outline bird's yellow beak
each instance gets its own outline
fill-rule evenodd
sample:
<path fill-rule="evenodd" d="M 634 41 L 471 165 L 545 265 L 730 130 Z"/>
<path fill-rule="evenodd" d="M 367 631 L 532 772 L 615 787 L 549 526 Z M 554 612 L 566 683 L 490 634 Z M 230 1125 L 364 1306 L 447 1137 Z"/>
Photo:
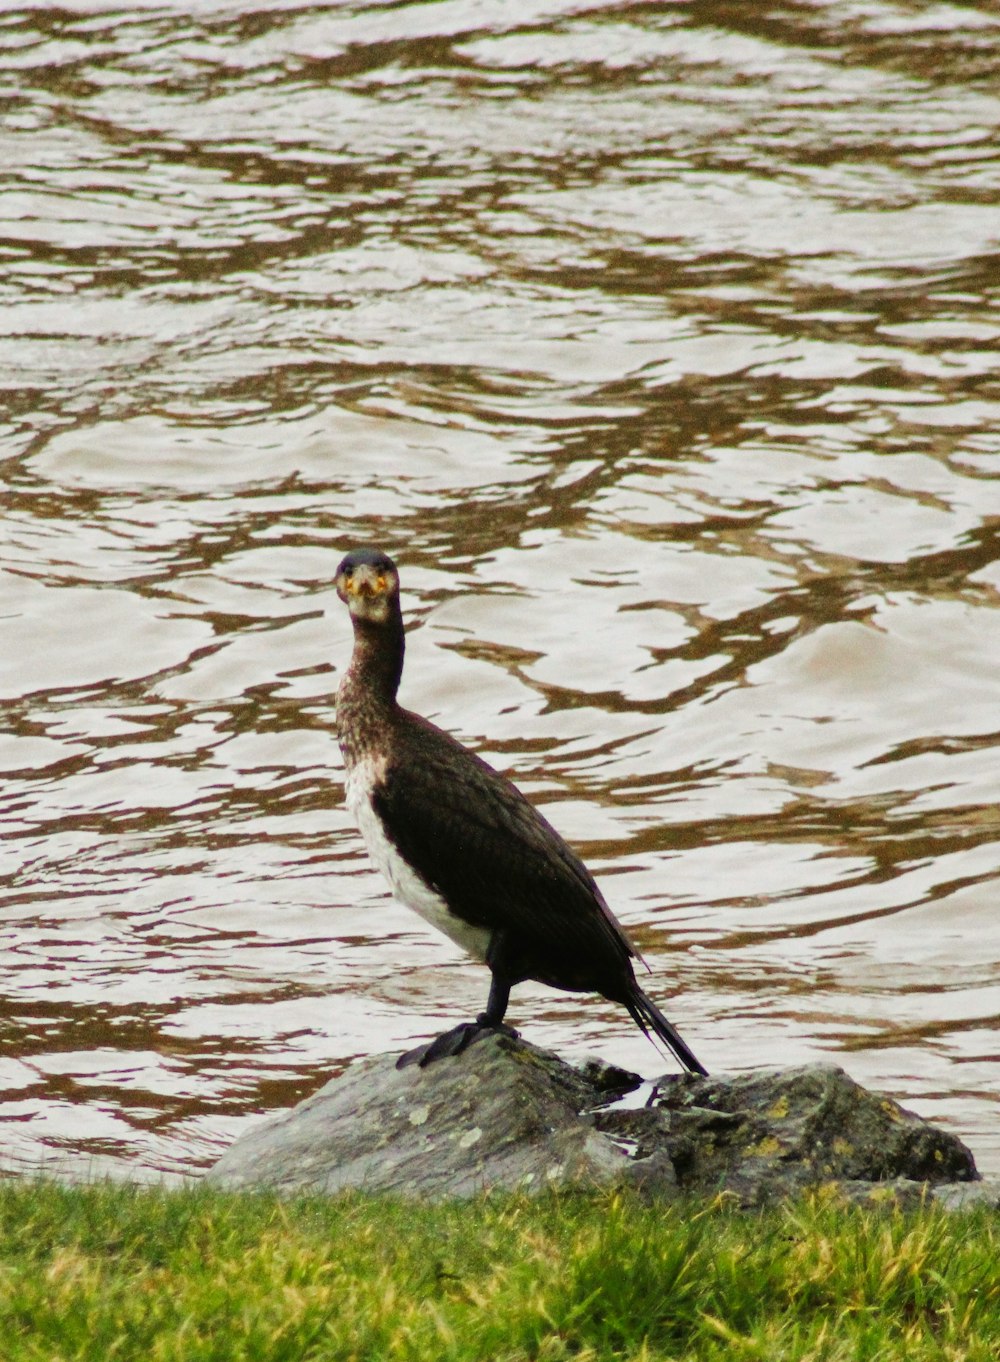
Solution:
<path fill-rule="evenodd" d="M 347 595 L 352 597 L 365 596 L 370 597 L 384 595 L 388 588 L 388 582 L 385 574 L 365 565 L 360 565 L 346 578 L 344 583 Z"/>

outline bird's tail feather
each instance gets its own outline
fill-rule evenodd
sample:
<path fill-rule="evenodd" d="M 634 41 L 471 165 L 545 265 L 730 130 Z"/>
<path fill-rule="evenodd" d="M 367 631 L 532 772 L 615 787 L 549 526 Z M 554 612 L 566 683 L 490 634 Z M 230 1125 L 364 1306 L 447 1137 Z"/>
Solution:
<path fill-rule="evenodd" d="M 675 1028 L 646 994 L 637 986 L 634 995 L 626 1003 L 629 1013 L 648 1037 L 651 1033 L 664 1042 L 687 1071 L 700 1076 L 708 1076 L 708 1072 L 700 1062 Z"/>

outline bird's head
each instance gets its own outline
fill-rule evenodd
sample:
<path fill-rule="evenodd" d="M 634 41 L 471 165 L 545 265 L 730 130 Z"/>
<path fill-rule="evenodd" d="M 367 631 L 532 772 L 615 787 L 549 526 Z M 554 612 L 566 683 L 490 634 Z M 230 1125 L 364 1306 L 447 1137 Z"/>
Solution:
<path fill-rule="evenodd" d="M 336 577 L 336 589 L 341 600 L 346 603 L 354 620 L 362 620 L 377 624 L 385 623 L 398 605 L 399 579 L 395 564 L 386 554 L 376 549 L 356 549 L 347 554 L 338 567 Z"/>

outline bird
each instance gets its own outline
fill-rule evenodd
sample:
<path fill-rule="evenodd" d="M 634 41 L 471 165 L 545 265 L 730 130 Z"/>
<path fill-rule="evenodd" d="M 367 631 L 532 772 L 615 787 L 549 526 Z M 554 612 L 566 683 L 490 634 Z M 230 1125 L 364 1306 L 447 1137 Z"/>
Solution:
<path fill-rule="evenodd" d="M 346 800 L 372 861 L 388 882 L 395 897 L 489 968 L 491 979 L 486 1010 L 400 1057 L 396 1066 L 426 1065 L 461 1053 L 485 1031 L 518 1035 L 505 1021 L 512 987 L 530 979 L 561 990 L 595 993 L 623 1006 L 647 1037 L 662 1040 L 689 1074 L 707 1076 L 706 1069 L 636 979 L 633 961 L 642 959 L 606 902 L 591 873 L 558 832 L 512 782 L 443 729 L 398 704 L 405 645 L 398 570 L 393 560 L 379 548 L 363 547 L 349 551 L 336 569 L 336 591 L 351 613 L 354 649 L 337 691 L 338 739 L 344 763 Z"/>

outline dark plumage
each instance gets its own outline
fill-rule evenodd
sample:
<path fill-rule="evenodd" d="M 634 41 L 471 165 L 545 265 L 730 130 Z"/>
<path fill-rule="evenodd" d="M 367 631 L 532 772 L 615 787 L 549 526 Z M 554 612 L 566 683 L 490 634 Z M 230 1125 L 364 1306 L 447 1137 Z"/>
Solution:
<path fill-rule="evenodd" d="M 464 1023 L 399 1061 L 424 1063 L 460 1051 L 482 1029 L 503 1029 L 510 988 L 528 978 L 565 990 L 595 992 L 624 1006 L 643 1031 L 663 1039 L 687 1070 L 701 1075 L 707 1073 L 680 1036 L 636 982 L 632 964 L 636 952 L 585 866 L 547 821 L 508 780 L 438 727 L 397 705 L 396 695 L 403 665 L 404 637 L 396 565 L 382 552 L 364 548 L 345 556 L 337 571 L 337 594 L 350 607 L 355 637 L 353 656 L 338 693 L 338 724 L 347 777 L 348 800 L 373 859 L 402 900 L 488 965 L 493 978 L 486 1010 L 474 1022 Z"/>

